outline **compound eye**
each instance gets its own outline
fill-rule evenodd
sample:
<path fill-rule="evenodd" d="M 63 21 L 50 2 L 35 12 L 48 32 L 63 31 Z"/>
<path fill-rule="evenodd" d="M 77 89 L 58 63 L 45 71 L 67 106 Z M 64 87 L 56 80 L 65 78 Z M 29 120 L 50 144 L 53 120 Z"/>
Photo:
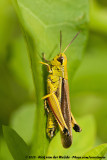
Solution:
<path fill-rule="evenodd" d="M 62 66 L 64 58 L 61 56 L 62 57 L 58 57 L 57 59 L 61 64 Z"/>

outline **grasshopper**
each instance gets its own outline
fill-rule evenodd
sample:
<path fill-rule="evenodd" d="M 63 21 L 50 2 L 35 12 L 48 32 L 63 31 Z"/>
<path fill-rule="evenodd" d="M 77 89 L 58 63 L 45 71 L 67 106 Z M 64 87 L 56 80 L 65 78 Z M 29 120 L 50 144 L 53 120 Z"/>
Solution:
<path fill-rule="evenodd" d="M 70 106 L 69 89 L 68 82 L 67 63 L 67 58 L 65 54 L 64 54 L 65 52 L 77 36 L 79 33 L 79 31 L 68 45 L 62 53 L 61 51 L 62 39 L 62 35 L 60 31 L 60 52 L 59 54 L 55 56 L 55 58 L 51 61 L 46 60 L 44 55 L 43 53 L 43 58 L 44 62 L 41 62 L 42 64 L 47 66 L 49 74 L 47 78 L 47 95 L 42 98 L 43 99 L 45 99 L 45 109 L 47 110 L 48 116 L 47 125 L 47 129 L 46 129 L 48 137 L 51 139 L 55 134 L 55 132 L 58 126 L 59 126 L 61 137 L 62 144 L 64 148 L 67 148 L 71 146 L 72 142 L 72 127 L 76 132 L 80 132 L 81 130 L 74 117 L 70 110 Z"/>

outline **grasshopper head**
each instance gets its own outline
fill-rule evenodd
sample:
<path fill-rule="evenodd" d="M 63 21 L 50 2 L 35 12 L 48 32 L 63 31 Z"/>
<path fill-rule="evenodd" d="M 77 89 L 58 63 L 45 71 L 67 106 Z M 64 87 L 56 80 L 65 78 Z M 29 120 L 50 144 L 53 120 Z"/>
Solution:
<path fill-rule="evenodd" d="M 56 75 L 62 77 L 66 79 L 68 79 L 67 72 L 67 58 L 65 54 L 63 53 L 61 53 L 55 57 L 51 62 L 52 70 L 53 75 Z"/>
<path fill-rule="evenodd" d="M 58 56 L 57 61 L 60 62 L 60 65 L 65 66 L 67 63 L 67 58 L 65 54 L 64 53 L 60 53 Z"/>
<path fill-rule="evenodd" d="M 51 63 L 52 65 L 56 66 L 60 66 L 65 67 L 67 64 L 67 58 L 65 54 L 63 53 L 61 53 L 55 57 Z"/>

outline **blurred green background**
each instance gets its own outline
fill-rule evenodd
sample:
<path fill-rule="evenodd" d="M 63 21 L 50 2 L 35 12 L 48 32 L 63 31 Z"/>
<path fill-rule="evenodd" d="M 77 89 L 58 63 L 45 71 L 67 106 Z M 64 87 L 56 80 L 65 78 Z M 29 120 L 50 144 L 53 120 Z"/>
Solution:
<path fill-rule="evenodd" d="M 29 145 L 31 141 L 31 136 L 33 131 L 33 127 L 35 108 L 35 94 L 30 65 L 26 45 L 22 34 L 20 25 L 17 17 L 10 0 L 0 0 L 0 128 L 2 124 L 12 126 Z M 93 115 L 93 120 L 95 132 L 95 137 L 94 146 L 103 143 L 107 142 L 107 0 L 89 0 L 90 14 L 89 30 L 89 34 L 87 44 L 85 51 L 84 57 L 73 78 L 72 83 L 72 97 L 70 97 L 72 102 L 72 111 L 76 118 L 80 118 L 89 115 Z M 0 135 L 1 160 L 13 160 L 4 141 L 2 133 L 2 129 L 0 129 Z M 90 127 L 91 130 L 91 126 L 87 124 L 86 128 Z M 7 155 L 3 154 L 7 151 Z M 32 115 L 31 117 L 28 115 Z"/>

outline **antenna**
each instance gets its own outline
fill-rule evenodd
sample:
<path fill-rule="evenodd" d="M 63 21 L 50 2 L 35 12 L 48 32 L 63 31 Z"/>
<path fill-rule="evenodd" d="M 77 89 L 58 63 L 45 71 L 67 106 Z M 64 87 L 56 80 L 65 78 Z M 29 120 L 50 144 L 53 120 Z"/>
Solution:
<path fill-rule="evenodd" d="M 79 34 L 81 31 L 79 31 L 74 37 L 68 45 L 64 50 L 63 53 L 65 53 L 68 48 L 76 38 Z"/>
<path fill-rule="evenodd" d="M 60 53 L 61 53 L 62 41 L 62 33 L 60 29 Z"/>

